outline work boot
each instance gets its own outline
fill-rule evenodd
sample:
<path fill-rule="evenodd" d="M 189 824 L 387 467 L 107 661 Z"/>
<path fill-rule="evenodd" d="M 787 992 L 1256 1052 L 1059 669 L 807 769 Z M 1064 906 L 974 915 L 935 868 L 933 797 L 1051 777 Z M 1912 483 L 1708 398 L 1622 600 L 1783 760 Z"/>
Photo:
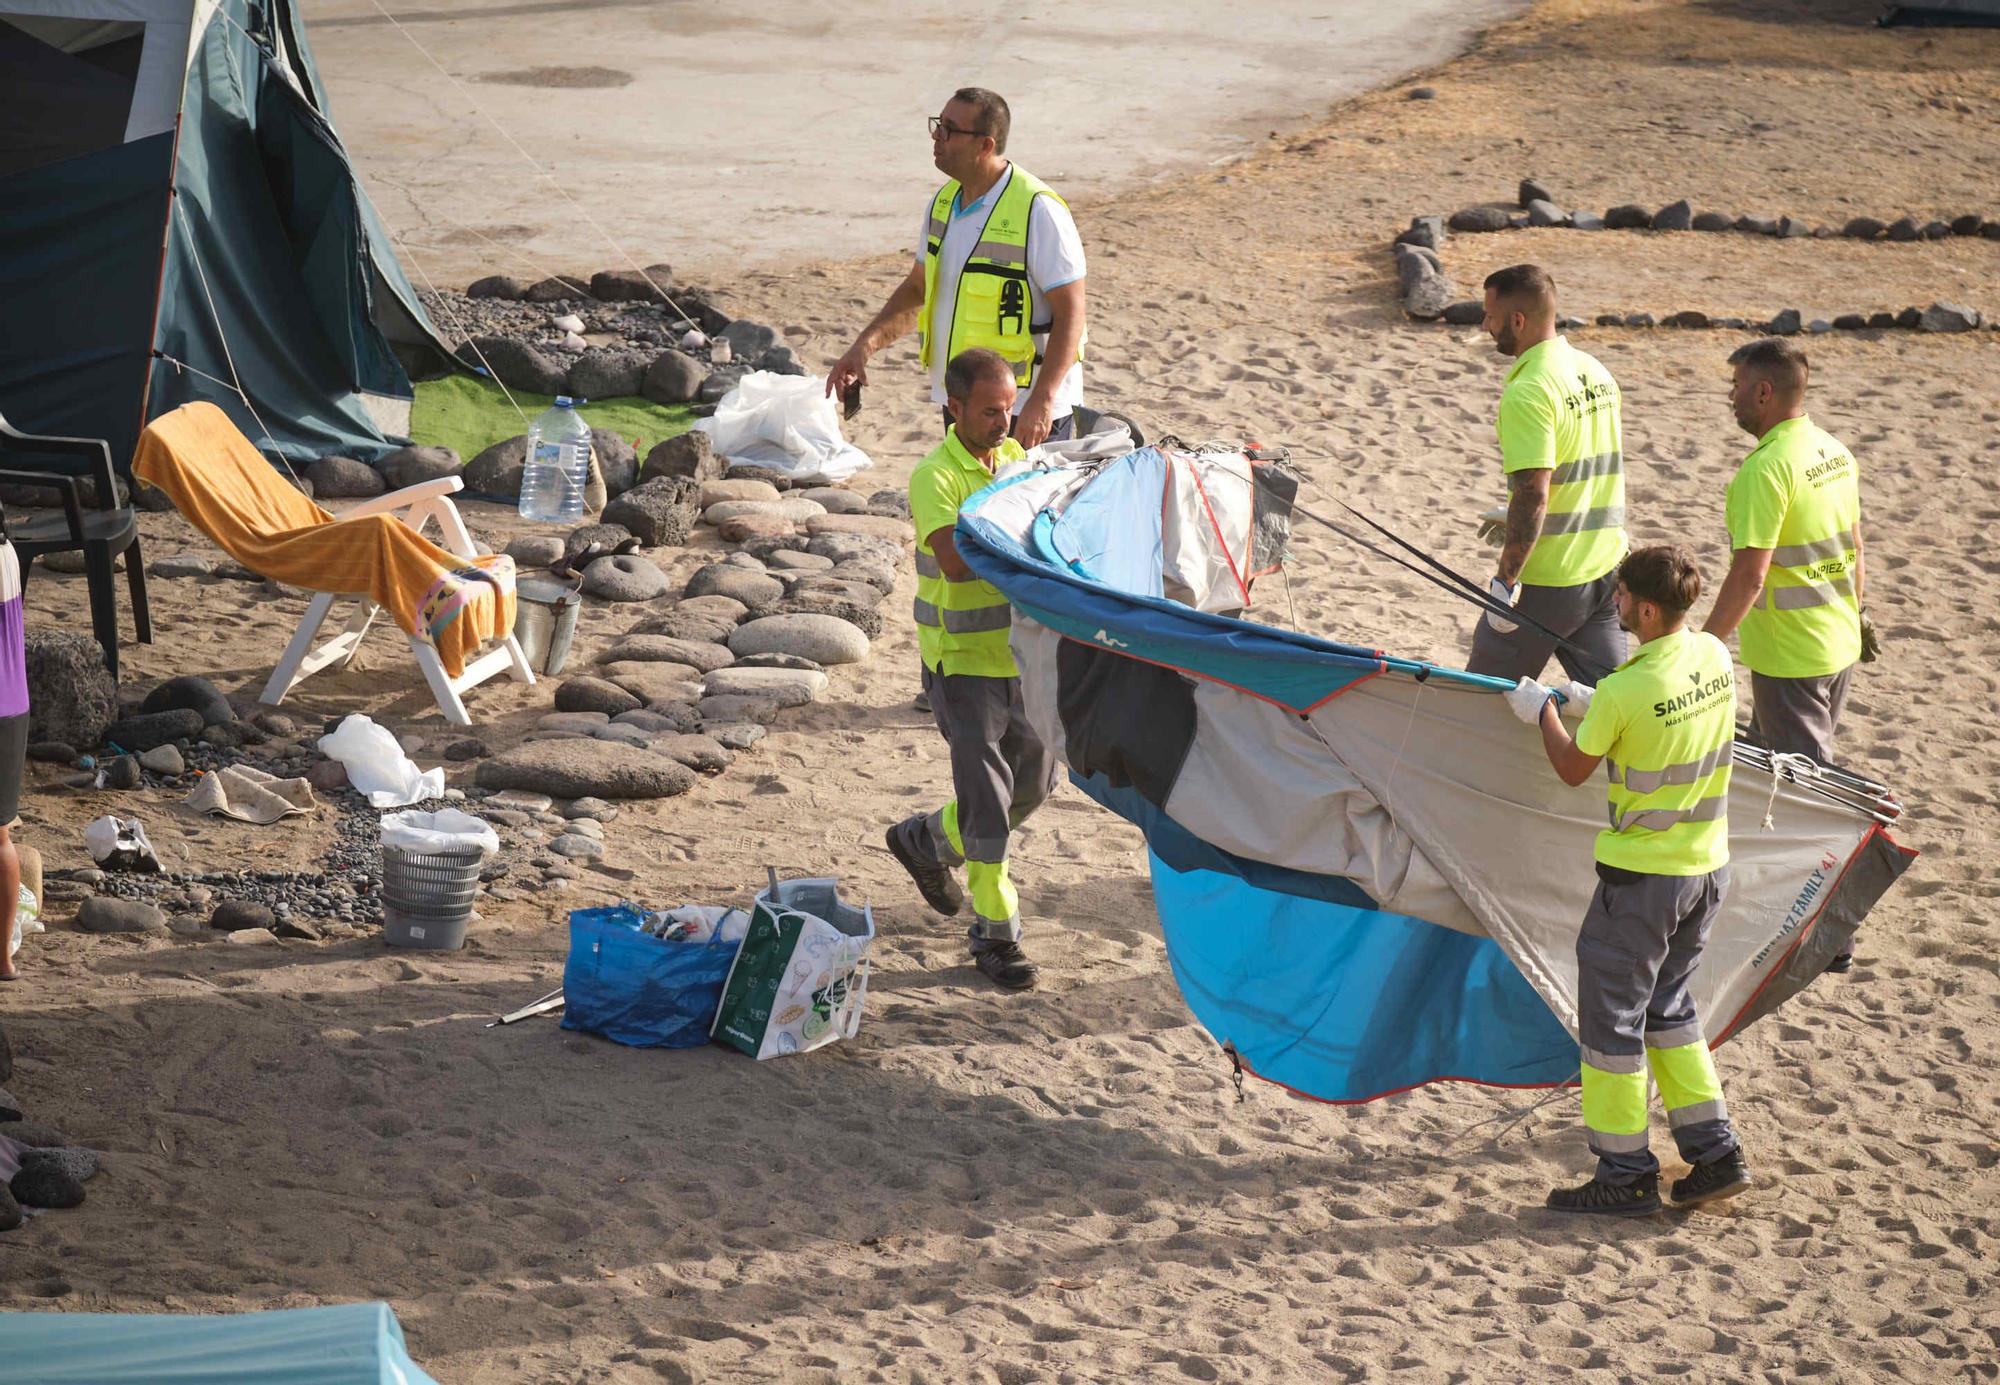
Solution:
<path fill-rule="evenodd" d="M 1635 1217 L 1653 1215 L 1662 1211 L 1657 1174 L 1650 1174 L 1631 1184 L 1611 1184 L 1595 1178 L 1577 1187 L 1551 1190 L 1545 1205 L 1554 1211 L 1617 1217 Z"/>
<path fill-rule="evenodd" d="M 936 912 L 946 917 L 956 916 L 962 909 L 964 902 L 963 890 L 949 868 L 928 858 L 907 841 L 906 832 L 918 819 L 907 819 L 890 827 L 885 834 L 885 841 L 889 851 L 904 867 L 928 905 Z"/>
<path fill-rule="evenodd" d="M 1019 991 L 1034 988 L 1038 978 L 1038 966 L 1025 954 L 1018 941 L 986 939 L 973 935 L 970 946 L 974 965 L 995 984 L 1006 990 Z"/>
<path fill-rule="evenodd" d="M 1686 1207 L 1732 1197 L 1748 1189 L 1752 1183 L 1742 1151 L 1735 1149 L 1717 1159 L 1695 1165 L 1685 1177 L 1675 1180 L 1672 1186 L 1672 1197 L 1676 1206 Z"/>
<path fill-rule="evenodd" d="M 920 690 L 912 701 L 914 709 L 925 714 L 932 714 L 932 706 L 927 692 Z"/>
<path fill-rule="evenodd" d="M 1831 958 L 1824 970 L 1827 974 L 1846 974 L 1851 970 L 1854 960 L 1854 956 L 1851 951 L 1837 954 Z"/>

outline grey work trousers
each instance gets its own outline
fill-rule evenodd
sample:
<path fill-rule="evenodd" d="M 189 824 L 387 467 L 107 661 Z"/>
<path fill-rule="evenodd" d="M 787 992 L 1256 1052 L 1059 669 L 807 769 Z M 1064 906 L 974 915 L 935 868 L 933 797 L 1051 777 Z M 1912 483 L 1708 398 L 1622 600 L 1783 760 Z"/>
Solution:
<path fill-rule="evenodd" d="M 1751 724 L 1759 739 L 1772 751 L 1805 754 L 1822 763 L 1832 763 L 1835 733 L 1845 705 L 1853 672 L 1852 665 L 1838 673 L 1821 677 L 1787 678 L 1752 672 L 1753 715 Z"/>
<path fill-rule="evenodd" d="M 1702 876 L 1670 876 L 1603 870 L 1577 939 L 1579 1039 L 1585 1064 L 1610 1073 L 1643 1073 L 1656 1059 L 1648 1050 L 1673 1050 L 1705 1041 L 1691 987 L 1709 931 L 1729 884 L 1728 866 Z M 1669 1096 L 1668 1116 L 1679 1153 L 1690 1165 L 1712 1161 L 1739 1147 L 1717 1086 L 1715 1099 L 1676 1107 Z M 1643 1133 L 1609 1138 L 1592 1128 L 1590 1145 L 1599 1158 L 1598 1179 L 1624 1186 L 1659 1171 Z M 1590 1126 L 1592 1112 L 1587 1098 L 1585 1117 Z"/>
<path fill-rule="evenodd" d="M 976 918 L 972 931 L 978 937 L 1018 941 L 1022 931 L 1004 870 L 1010 834 L 1050 796 L 1055 786 L 1058 765 L 1027 719 L 1019 679 L 941 674 L 925 666 L 922 679 L 936 725 L 949 746 L 957 824 L 962 852 L 951 842 L 941 809 L 924 817 L 916 834 L 916 848 L 941 865 L 1001 866 L 999 873 L 980 871 L 971 881 Z"/>
<path fill-rule="evenodd" d="M 1615 603 L 1616 569 L 1593 581 L 1575 586 L 1541 586 L 1522 583 L 1515 609 L 1582 650 L 1583 658 L 1534 627 L 1520 622 L 1511 633 L 1496 632 L 1483 613 L 1476 624 L 1466 668 L 1469 672 L 1515 680 L 1524 677 L 1539 679 L 1552 653 L 1571 680 L 1593 686 L 1628 657 L 1626 635 L 1618 623 Z"/>

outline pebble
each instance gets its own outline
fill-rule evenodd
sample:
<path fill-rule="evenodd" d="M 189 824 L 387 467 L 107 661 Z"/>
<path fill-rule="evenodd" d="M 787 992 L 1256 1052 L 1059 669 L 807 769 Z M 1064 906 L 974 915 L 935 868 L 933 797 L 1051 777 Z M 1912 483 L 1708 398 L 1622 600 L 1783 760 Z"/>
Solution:
<path fill-rule="evenodd" d="M 746 751 L 767 735 L 766 727 L 753 721 L 736 722 L 719 722 L 707 725 L 706 732 L 725 748 L 734 751 Z"/>
<path fill-rule="evenodd" d="M 226 941 L 233 945 L 245 945 L 276 944 L 280 941 L 278 935 L 270 928 L 259 927 L 233 931 L 226 935 Z"/>
<path fill-rule="evenodd" d="M 546 813 L 553 810 L 555 799 L 548 794 L 518 789 L 506 789 L 490 795 L 486 801 L 492 805 L 520 810 L 532 813 Z"/>
<path fill-rule="evenodd" d="M 103 787 L 112 790 L 126 790 L 138 788 L 142 784 L 141 768 L 136 757 L 131 755 L 121 755 L 113 758 L 103 765 L 102 770 L 104 777 Z"/>
<path fill-rule="evenodd" d="M 871 645 L 866 635 L 852 625 L 831 615 L 789 614 L 754 619 L 738 627 L 729 637 L 729 648 L 735 655 L 780 654 L 796 656 L 821 666 L 857 663 L 866 659 Z M 742 690 L 710 680 L 708 690 L 719 692 Z M 744 668 L 743 673 L 760 674 L 766 670 Z"/>
<path fill-rule="evenodd" d="M 601 822 L 614 821 L 619 812 L 617 806 L 605 800 L 589 797 L 572 800 L 559 810 L 565 819 L 591 819 Z"/>
<path fill-rule="evenodd" d="M 100 1159 L 96 1151 L 79 1145 L 51 1148 L 34 1148 L 22 1152 L 20 1162 L 22 1169 L 46 1167 L 56 1168 L 79 1184 L 87 1181 L 99 1171 Z"/>
<path fill-rule="evenodd" d="M 580 832 L 571 832 L 558 837 L 549 843 L 549 850 L 571 859 L 596 860 L 603 856 L 605 849 L 604 843 L 600 840 Z"/>
<path fill-rule="evenodd" d="M 788 669 L 732 668 L 715 671 L 704 681 L 708 696 L 745 696 L 772 699 L 782 707 L 801 706 L 816 700 L 826 692 L 829 680 L 824 673 Z"/>
<path fill-rule="evenodd" d="M 176 746 L 169 743 L 144 752 L 138 756 L 139 765 L 145 769 L 164 776 L 173 777 L 183 774 L 186 768 L 184 757 Z"/>
<path fill-rule="evenodd" d="M 571 833 L 592 838 L 601 842 L 604 838 L 604 828 L 601 822 L 589 817 L 579 817 L 568 823 Z"/>
<path fill-rule="evenodd" d="M 262 904 L 226 898 L 217 905 L 211 916 L 209 923 L 211 928 L 220 931 L 233 932 L 256 928 L 270 928 L 276 920 L 273 911 Z"/>
<path fill-rule="evenodd" d="M 629 635 L 598 656 L 598 663 L 654 662 L 682 665 L 704 674 L 723 668 L 734 662 L 734 654 L 727 645 L 678 638 L 662 635 Z M 780 586 L 775 579 L 767 579 L 776 587 Z"/>
<path fill-rule="evenodd" d="M 24 1166 L 9 1181 L 9 1190 L 14 1198 L 24 1206 L 59 1209 L 76 1207 L 84 1201 L 85 1193 L 80 1183 L 58 1167 L 52 1165 Z"/>
<path fill-rule="evenodd" d="M 130 933 L 166 931 L 166 917 L 162 910 L 149 903 L 103 896 L 96 896 L 82 902 L 76 916 L 76 926 L 82 931 L 97 934 Z"/>
<path fill-rule="evenodd" d="M 636 554 L 603 556 L 591 562 L 584 572 L 582 591 L 603 600 L 622 603 L 648 601 L 667 595 L 671 589 L 671 583 L 659 567 L 648 559 Z"/>

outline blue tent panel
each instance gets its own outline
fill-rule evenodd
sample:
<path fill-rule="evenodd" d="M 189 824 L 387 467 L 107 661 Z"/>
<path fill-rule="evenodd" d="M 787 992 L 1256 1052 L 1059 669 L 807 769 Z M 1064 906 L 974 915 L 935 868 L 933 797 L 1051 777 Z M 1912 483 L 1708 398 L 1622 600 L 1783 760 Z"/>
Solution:
<path fill-rule="evenodd" d="M 408 1355 L 400 1326 L 388 1304 L 375 1302 L 230 1315 L 138 1315 L 63 1313 L 0 1313 L 0 1375 L 11 1385 L 243 1385 L 438 1385 Z"/>
<path fill-rule="evenodd" d="M 1071 775 L 1078 788 L 1142 828 L 1147 834 L 1155 905 L 1177 982 L 1197 1019 L 1256 1075 L 1323 1100 L 1359 1102 L 1437 1080 L 1460 1079 L 1501 1086 L 1547 1086 L 1575 1080 L 1580 1059 L 1576 1043 L 1496 942 L 1375 908 L 1373 900 L 1350 879 L 1306 873 L 1236 857 L 1186 831 L 1136 792 L 1112 788 L 1100 777 Z"/>

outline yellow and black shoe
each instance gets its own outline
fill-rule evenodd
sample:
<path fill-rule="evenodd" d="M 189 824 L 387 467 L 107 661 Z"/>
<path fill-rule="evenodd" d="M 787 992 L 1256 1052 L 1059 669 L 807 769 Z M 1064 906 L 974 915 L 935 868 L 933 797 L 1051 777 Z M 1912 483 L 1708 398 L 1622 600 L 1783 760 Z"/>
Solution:
<path fill-rule="evenodd" d="M 1659 1194 L 1657 1174 L 1650 1174 L 1631 1184 L 1611 1184 L 1595 1178 L 1579 1187 L 1555 1189 L 1548 1194 L 1546 1205 L 1549 1209 L 1561 1212 L 1618 1217 L 1637 1217 L 1658 1214 L 1664 1208 Z"/>
<path fill-rule="evenodd" d="M 1737 1149 L 1717 1159 L 1695 1165 L 1685 1177 L 1675 1180 L 1672 1186 L 1672 1198 L 1677 1207 L 1687 1207 L 1732 1197 L 1752 1187 L 1752 1180 L 1741 1150 Z"/>

